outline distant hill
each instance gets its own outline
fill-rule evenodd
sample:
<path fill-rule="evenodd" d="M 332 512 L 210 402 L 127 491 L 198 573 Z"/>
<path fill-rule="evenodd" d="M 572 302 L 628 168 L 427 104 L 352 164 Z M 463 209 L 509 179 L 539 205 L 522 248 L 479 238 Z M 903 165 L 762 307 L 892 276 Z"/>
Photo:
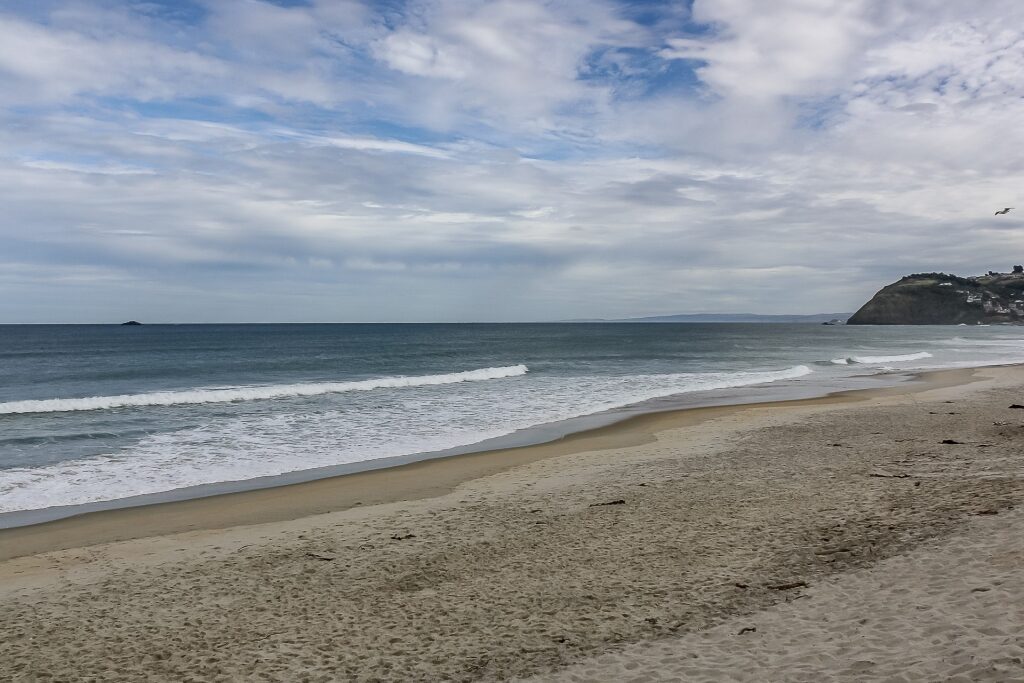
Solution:
<path fill-rule="evenodd" d="M 985 276 L 965 277 L 942 273 L 919 273 L 906 276 L 880 290 L 848 320 L 848 324 L 858 325 L 971 324 L 1011 323 L 1024 324 L 1024 268 L 1016 266 L 1013 273 L 996 273 L 991 271 Z"/>
<path fill-rule="evenodd" d="M 603 319 L 575 320 L 566 322 L 583 322 L 648 323 L 652 322 L 679 323 L 798 323 L 819 324 L 836 320 L 843 321 L 849 317 L 850 313 L 836 313 L 801 315 L 769 315 L 742 313 L 707 313 L 703 314 L 682 314 L 621 319 Z"/>

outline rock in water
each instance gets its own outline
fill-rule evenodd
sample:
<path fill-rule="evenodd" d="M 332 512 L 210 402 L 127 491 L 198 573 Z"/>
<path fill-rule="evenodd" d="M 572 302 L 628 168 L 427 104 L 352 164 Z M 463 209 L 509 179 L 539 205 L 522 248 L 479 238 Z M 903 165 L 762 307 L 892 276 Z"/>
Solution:
<path fill-rule="evenodd" d="M 966 278 L 943 273 L 926 273 L 909 275 L 879 291 L 846 322 L 851 325 L 926 324 L 961 324 L 1024 323 L 1024 273 L 990 273 L 986 275 Z"/>
<path fill-rule="evenodd" d="M 128 321 L 120 324 L 123 326 L 138 326 L 143 324 L 139 322 L 134 320 L 130 320 Z"/>

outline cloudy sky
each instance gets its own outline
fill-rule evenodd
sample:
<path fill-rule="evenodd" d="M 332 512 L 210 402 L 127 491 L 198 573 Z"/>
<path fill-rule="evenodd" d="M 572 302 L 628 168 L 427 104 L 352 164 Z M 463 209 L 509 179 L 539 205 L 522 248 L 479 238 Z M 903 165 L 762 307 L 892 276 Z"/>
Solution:
<path fill-rule="evenodd" d="M 0 322 L 181 321 L 391 321 L 544 320 L 699 312 L 813 313 L 854 310 L 879 287 L 907 272 L 939 270 L 968 274 L 1024 263 L 1024 4 L 1017 0 L 698 0 L 687 2 L 623 0 L 139 0 L 4 0 L 0 10 Z M 1018 205 L 1022 213 L 993 217 L 995 208 Z"/>

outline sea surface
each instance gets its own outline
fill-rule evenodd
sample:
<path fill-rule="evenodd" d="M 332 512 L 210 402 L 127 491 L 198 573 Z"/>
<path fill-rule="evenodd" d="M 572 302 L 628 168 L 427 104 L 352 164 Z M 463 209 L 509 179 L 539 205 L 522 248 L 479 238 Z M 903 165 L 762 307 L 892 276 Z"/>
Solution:
<path fill-rule="evenodd" d="M 920 369 L 1024 362 L 1024 327 L 855 327 L 802 324 L 574 324 L 258 325 L 0 326 L 0 526 L 21 511 L 55 509 L 185 489 L 313 470 L 372 467 L 406 458 L 516 439 L 520 443 L 554 437 L 553 425 L 582 425 L 581 415 L 610 420 L 625 414 L 708 401 L 739 402 L 762 398 L 768 386 L 774 398 L 862 386 L 865 375 L 884 379 Z"/>

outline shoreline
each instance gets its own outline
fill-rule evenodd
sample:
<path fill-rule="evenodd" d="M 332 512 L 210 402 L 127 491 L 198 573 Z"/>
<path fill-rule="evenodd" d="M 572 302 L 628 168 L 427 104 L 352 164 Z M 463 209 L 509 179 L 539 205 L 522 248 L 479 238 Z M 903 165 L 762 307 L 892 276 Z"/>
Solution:
<path fill-rule="evenodd" d="M 834 393 L 893 387 L 913 380 L 916 375 L 928 370 L 914 372 L 855 375 L 844 379 L 855 386 L 837 387 L 832 384 L 769 382 L 722 389 L 681 393 L 523 428 L 510 433 L 440 450 L 413 453 L 291 471 L 247 479 L 212 482 L 106 500 L 33 509 L 0 512 L 0 530 L 35 525 L 96 512 L 182 501 L 272 488 L 403 466 L 420 462 L 471 454 L 505 451 L 553 443 L 574 435 L 612 426 L 639 416 L 705 408 L 822 398 Z"/>
<path fill-rule="evenodd" d="M 920 375 L 948 370 L 965 369 L 957 367 L 898 372 L 879 372 L 845 377 L 840 387 L 835 382 L 793 381 L 769 382 L 722 389 L 689 392 L 666 396 L 546 423 L 538 424 L 484 440 L 435 451 L 426 451 L 291 471 L 246 479 L 211 482 L 105 500 L 22 510 L 0 512 L 0 530 L 37 525 L 93 513 L 184 501 L 273 488 L 404 466 L 421 462 L 466 455 L 512 451 L 520 448 L 547 445 L 581 434 L 609 427 L 643 416 L 707 408 L 749 405 L 824 398 L 834 394 L 876 389 L 894 388 L 913 381 Z"/>
<path fill-rule="evenodd" d="M 828 398 L 649 415 L 551 445 L 509 451 L 495 470 L 480 469 L 472 456 L 423 462 L 402 491 L 388 490 L 385 478 L 355 489 L 351 477 L 315 482 L 330 503 L 346 492 L 378 494 L 382 502 L 310 514 L 309 483 L 276 490 L 285 520 L 256 523 L 252 518 L 270 498 L 242 494 L 218 499 L 218 515 L 239 514 L 242 524 L 214 529 L 193 504 L 167 504 L 163 523 L 181 531 L 164 533 L 136 507 L 97 515 L 114 529 L 140 538 L 102 544 L 93 518 L 65 546 L 0 562 L 1 668 L 14 680 L 395 680 L 608 680 L 602 673 L 617 670 L 616 680 L 700 679 L 853 681 L 913 672 L 922 679 L 1017 680 L 1024 643 L 1011 622 L 1014 605 L 1024 606 L 1019 577 L 1024 550 L 1024 414 L 1008 407 L 1024 392 L 1024 365 L 938 372 L 892 389 L 852 392 Z M 42 526 L 20 529 L 35 546 L 59 546 L 61 539 Z"/>
<path fill-rule="evenodd" d="M 833 405 L 973 383 L 978 369 L 1021 366 L 1009 365 L 942 369 L 900 373 L 904 381 L 887 386 L 840 390 L 803 398 L 758 400 L 656 410 L 630 414 L 598 426 L 569 432 L 549 440 L 504 448 L 474 448 L 477 444 L 453 450 L 466 450 L 449 455 L 422 454 L 418 457 L 384 459 L 404 462 L 282 483 L 289 475 L 315 472 L 310 470 L 264 478 L 272 483 L 257 487 L 241 485 L 239 489 L 192 497 L 158 500 L 173 491 L 103 502 L 101 509 L 75 512 L 55 518 L 0 528 L 0 561 L 52 551 L 199 530 L 223 529 L 235 526 L 278 522 L 354 508 L 433 497 L 448 493 L 461 484 L 544 459 L 585 452 L 636 446 L 651 442 L 659 431 L 689 426 L 754 409 Z M 5 513 L 9 516 L 44 514 L 47 509 Z M 118 504 L 136 498 L 157 500 L 153 502 Z M 70 508 L 90 508 L 90 503 Z"/>

